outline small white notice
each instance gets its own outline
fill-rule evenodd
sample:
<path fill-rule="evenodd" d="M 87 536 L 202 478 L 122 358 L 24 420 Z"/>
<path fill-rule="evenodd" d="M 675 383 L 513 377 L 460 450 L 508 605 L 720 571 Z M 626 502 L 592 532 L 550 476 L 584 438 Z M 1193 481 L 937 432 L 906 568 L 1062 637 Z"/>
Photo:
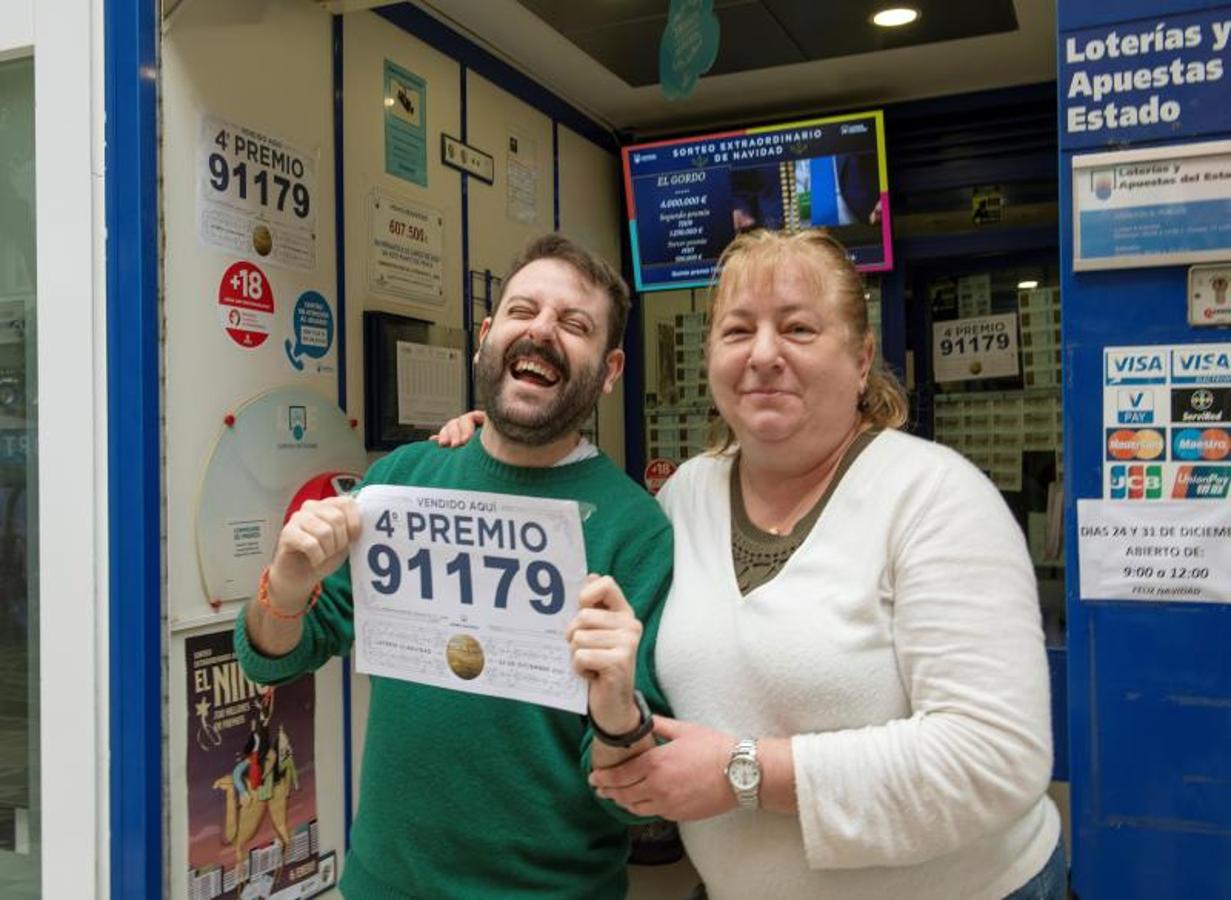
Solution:
<path fill-rule="evenodd" d="M 1083 600 L 1097 600 L 1231 603 L 1231 508 L 1226 504 L 1197 504 L 1180 501 L 1165 501 L 1150 504 L 1084 499 L 1077 502 L 1081 593 Z"/>
<path fill-rule="evenodd" d="M 370 485 L 357 495 L 363 525 L 361 537 L 351 548 L 350 561 L 354 599 L 356 671 L 462 691 L 524 701 L 578 713 L 586 712 L 586 683 L 573 671 L 565 629 L 576 613 L 586 570 L 580 512 L 576 502 L 466 491 Z"/>
<path fill-rule="evenodd" d="M 1019 373 L 1018 346 L 1018 322 L 1016 313 L 1001 314 L 938 322 L 933 324 L 933 365 L 935 382 L 943 382 L 1013 376 Z"/>
<path fill-rule="evenodd" d="M 464 412 L 464 369 L 462 365 L 462 352 L 457 349 L 399 341 L 396 346 L 398 401 L 398 424 L 427 428 L 438 427 Z"/>

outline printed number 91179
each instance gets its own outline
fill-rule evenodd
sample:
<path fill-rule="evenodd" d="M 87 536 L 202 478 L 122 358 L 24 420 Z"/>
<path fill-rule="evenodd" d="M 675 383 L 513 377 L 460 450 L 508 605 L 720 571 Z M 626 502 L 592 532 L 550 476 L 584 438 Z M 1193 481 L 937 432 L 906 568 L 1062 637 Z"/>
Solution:
<path fill-rule="evenodd" d="M 553 615 L 563 608 L 565 597 L 563 578 L 556 566 L 546 561 L 538 560 L 527 564 L 522 581 L 536 596 L 529 601 L 532 609 L 544 615 Z M 401 559 L 391 546 L 377 543 L 370 547 L 367 556 L 368 566 L 376 577 L 369 582 L 376 592 L 385 595 L 395 594 L 402 586 L 403 570 Z M 482 555 L 483 567 L 500 572 L 494 600 L 495 609 L 507 609 L 513 581 L 521 571 L 521 561 L 515 558 L 491 555 Z M 445 564 L 447 576 L 457 576 L 460 601 L 463 605 L 474 605 L 471 553 L 461 551 Z M 419 595 L 425 600 L 434 600 L 432 554 L 428 548 L 422 548 L 406 561 L 406 573 L 419 576 Z"/>
<path fill-rule="evenodd" d="M 976 353 L 981 350 L 985 351 L 998 350 L 1007 350 L 1009 346 L 1009 336 L 1004 332 L 996 334 L 972 335 L 955 339 L 945 338 L 940 340 L 940 351 L 942 356 L 948 356 L 956 352 L 957 354 Z"/>

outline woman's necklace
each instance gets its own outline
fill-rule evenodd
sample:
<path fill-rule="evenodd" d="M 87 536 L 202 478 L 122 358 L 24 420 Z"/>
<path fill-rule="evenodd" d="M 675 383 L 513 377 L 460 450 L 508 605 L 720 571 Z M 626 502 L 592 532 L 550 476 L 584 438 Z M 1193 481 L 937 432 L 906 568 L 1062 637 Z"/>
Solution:
<path fill-rule="evenodd" d="M 788 512 L 781 516 L 775 516 L 772 524 L 766 530 L 770 535 L 779 536 L 789 534 L 802 516 L 826 491 L 848 450 L 856 437 L 865 430 L 867 426 L 861 426 L 853 431 L 844 441 L 835 455 L 834 463 L 825 474 L 800 497 Z M 740 475 L 744 491 L 744 506 L 746 511 L 749 506 L 748 499 L 755 495 L 747 479 L 746 467 L 741 459 Z"/>

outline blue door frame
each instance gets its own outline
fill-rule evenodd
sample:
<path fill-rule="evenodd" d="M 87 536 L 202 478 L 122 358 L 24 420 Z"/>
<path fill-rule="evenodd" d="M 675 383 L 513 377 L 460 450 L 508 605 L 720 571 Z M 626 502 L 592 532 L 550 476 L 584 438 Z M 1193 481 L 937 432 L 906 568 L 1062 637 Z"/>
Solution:
<path fill-rule="evenodd" d="M 160 481 L 157 113 L 156 109 L 158 5 L 154 0 L 105 0 L 104 9 L 107 343 L 109 539 L 109 664 L 111 897 L 116 898 L 157 898 L 163 893 L 162 737 L 161 485 Z"/>

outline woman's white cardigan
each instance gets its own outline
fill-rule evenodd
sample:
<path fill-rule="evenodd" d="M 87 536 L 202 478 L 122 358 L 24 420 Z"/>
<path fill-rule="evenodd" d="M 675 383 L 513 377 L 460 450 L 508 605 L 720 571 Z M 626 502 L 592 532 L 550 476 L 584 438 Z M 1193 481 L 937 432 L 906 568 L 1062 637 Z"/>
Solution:
<path fill-rule="evenodd" d="M 682 827 L 686 848 L 715 900 L 822 898 L 928 900 L 999 899 L 1026 883 L 1045 863 L 1059 840 L 1059 816 L 1046 794 L 1052 763 L 1048 673 L 1033 569 L 1020 529 L 992 484 L 966 460 L 946 448 L 893 430 L 875 437 L 845 474 L 809 536 L 775 578 L 741 598 L 736 585 L 731 553 L 730 458 L 707 456 L 688 461 L 667 483 L 659 497 L 676 530 L 674 583 L 659 632 L 656 654 L 658 675 L 676 715 L 743 737 L 791 737 L 799 815 L 740 810 Z"/>

